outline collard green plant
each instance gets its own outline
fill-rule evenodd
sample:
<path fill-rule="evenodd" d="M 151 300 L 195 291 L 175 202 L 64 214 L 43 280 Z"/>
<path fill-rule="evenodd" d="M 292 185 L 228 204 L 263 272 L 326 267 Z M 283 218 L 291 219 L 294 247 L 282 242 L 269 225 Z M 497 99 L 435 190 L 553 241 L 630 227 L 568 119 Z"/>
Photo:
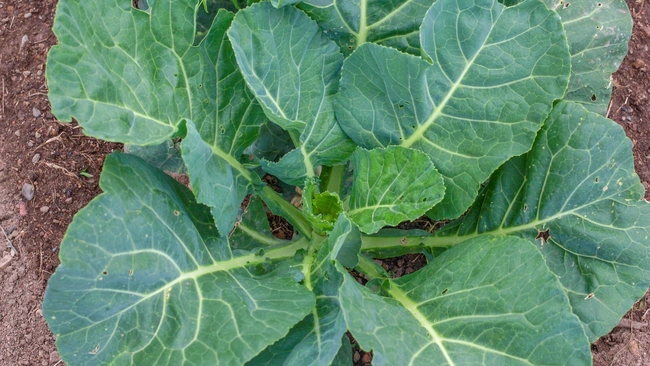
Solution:
<path fill-rule="evenodd" d="M 76 215 L 60 248 L 61 265 L 50 279 L 42 309 L 64 361 L 70 365 L 351 365 L 353 339 L 378 365 L 553 364 L 591 364 L 590 343 L 609 331 L 650 285 L 650 206 L 641 200 L 645 191 L 634 171 L 630 142 L 619 126 L 604 117 L 611 91 L 611 77 L 625 54 L 632 24 L 624 0 L 591 1 L 401 0 L 280 1 L 148 0 L 135 9 L 130 1 L 60 0 L 53 29 L 60 43 L 51 49 L 46 70 L 53 113 L 62 121 L 77 120 L 88 135 L 129 144 L 128 153 L 108 155 L 99 184 L 104 192 Z M 398 279 L 373 260 L 423 252 L 427 265 Z M 393 228 L 424 216 L 449 222 L 436 232 Z M 278 239 L 268 216 L 284 217 L 294 231 Z M 178 183 L 163 171 L 189 174 L 191 189 Z M 271 188 L 265 173 L 278 179 Z"/>

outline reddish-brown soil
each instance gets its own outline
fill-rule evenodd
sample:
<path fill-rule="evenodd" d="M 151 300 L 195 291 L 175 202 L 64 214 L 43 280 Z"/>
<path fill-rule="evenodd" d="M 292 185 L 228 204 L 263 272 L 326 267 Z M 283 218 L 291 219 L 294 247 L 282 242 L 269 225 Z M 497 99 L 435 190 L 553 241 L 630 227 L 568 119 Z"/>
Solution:
<path fill-rule="evenodd" d="M 50 113 L 44 71 L 47 51 L 57 41 L 51 32 L 56 0 L 0 0 L 0 228 L 0 335 L 0 366 L 19 365 L 63 365 L 56 352 L 53 338 L 42 316 L 40 309 L 47 280 L 58 264 L 58 247 L 72 216 L 100 192 L 97 183 L 104 156 L 120 146 L 85 137 L 77 125 L 58 123 Z M 629 53 L 615 78 L 615 88 L 609 116 L 623 126 L 635 145 L 634 152 L 637 171 L 646 189 L 650 191 L 650 79 L 647 72 L 650 67 L 650 6 L 646 5 L 647 0 L 628 0 L 635 22 Z M 646 294 L 625 317 L 621 325 L 595 343 L 592 347 L 595 365 L 650 365 L 650 295 Z M 385 262 L 391 270 L 407 272 L 409 266 L 396 260 Z M 25 184 L 33 186 L 34 198 L 28 201 L 22 193 Z M 356 354 L 359 363 L 370 363 L 368 355 Z M 13 257 L 9 243 L 16 249 Z M 93 177 L 82 176 L 84 171 Z"/>

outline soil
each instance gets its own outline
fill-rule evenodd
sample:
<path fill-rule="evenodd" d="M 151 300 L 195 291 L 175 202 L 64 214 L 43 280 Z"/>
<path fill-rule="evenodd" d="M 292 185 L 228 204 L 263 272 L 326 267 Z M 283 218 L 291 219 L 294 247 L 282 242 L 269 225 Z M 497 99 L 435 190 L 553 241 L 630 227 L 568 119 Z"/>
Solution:
<path fill-rule="evenodd" d="M 58 123 L 50 112 L 44 73 L 47 51 L 56 41 L 51 29 L 57 0 L 0 0 L 0 229 L 0 347 L 0 366 L 19 365 L 63 365 L 55 349 L 54 339 L 43 318 L 40 309 L 47 280 L 58 264 L 58 248 L 67 227 L 75 213 L 101 192 L 98 186 L 98 178 L 105 155 L 116 149 L 121 149 L 120 145 L 98 141 L 84 136 L 79 125 Z M 636 169 L 646 189 L 650 191 L 650 86 L 648 71 L 650 65 L 650 6 L 645 5 L 648 0 L 627 0 L 635 22 L 629 53 L 615 76 L 614 94 L 608 116 L 621 124 L 634 143 Z M 592 345 L 595 365 L 650 365 L 650 294 L 646 294 L 625 317 L 619 326 Z M 383 261 L 384 267 L 396 273 L 408 273 L 420 258 L 408 257 L 400 259 Z M 371 354 L 355 352 L 356 364 L 371 364 Z"/>

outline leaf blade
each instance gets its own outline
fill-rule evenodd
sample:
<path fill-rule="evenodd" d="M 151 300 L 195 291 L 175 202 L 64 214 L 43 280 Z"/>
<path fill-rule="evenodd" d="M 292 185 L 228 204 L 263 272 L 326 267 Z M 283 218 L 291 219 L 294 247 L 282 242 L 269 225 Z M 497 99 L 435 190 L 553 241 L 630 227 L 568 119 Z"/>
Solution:
<path fill-rule="evenodd" d="M 481 183 L 499 166 L 510 157 L 526 152 L 531 146 L 537 131 L 550 111 L 552 101 L 562 96 L 567 85 L 569 72 L 569 54 L 559 17 L 539 1 L 529 1 L 506 9 L 495 1 L 443 0 L 435 3 L 427 14 L 421 32 L 423 50 L 433 63 L 372 44 L 363 45 L 345 60 L 340 91 L 337 98 L 337 119 L 348 135 L 362 147 L 371 148 L 399 145 L 425 151 L 445 178 L 447 194 L 442 203 L 434 208 L 429 215 L 437 219 L 457 217 L 464 212 L 474 199 Z M 450 13 L 467 20 L 456 24 L 454 16 L 446 17 Z M 474 17 L 482 21 L 473 22 Z"/>

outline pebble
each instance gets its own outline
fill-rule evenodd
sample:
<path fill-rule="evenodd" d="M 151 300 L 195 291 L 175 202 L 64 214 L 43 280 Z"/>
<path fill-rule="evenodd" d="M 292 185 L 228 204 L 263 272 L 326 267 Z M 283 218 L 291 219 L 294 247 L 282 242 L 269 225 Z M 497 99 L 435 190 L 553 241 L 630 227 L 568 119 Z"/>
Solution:
<path fill-rule="evenodd" d="M 50 354 L 49 358 L 50 362 L 58 362 L 60 359 L 59 355 L 57 351 L 52 351 Z"/>
<path fill-rule="evenodd" d="M 35 138 L 37 138 L 37 139 L 41 137 L 41 134 L 39 132 L 35 132 Z"/>
<path fill-rule="evenodd" d="M 26 183 L 25 183 L 22 188 L 22 195 L 29 201 L 31 201 L 33 199 L 34 195 L 34 187 L 32 184 Z"/>
<path fill-rule="evenodd" d="M 23 48 L 25 44 L 29 41 L 29 39 L 27 35 L 24 35 L 21 40 L 20 48 Z"/>
<path fill-rule="evenodd" d="M 33 117 L 37 118 L 37 117 L 41 116 L 41 111 L 38 109 L 34 107 L 32 110 Z"/>
<path fill-rule="evenodd" d="M 20 216 L 25 216 L 27 215 L 27 211 L 25 202 L 21 201 L 18 204 L 19 212 Z"/>
<path fill-rule="evenodd" d="M 73 198 L 69 197 L 71 198 L 67 198 L 65 201 L 66 204 L 69 204 L 73 202 Z"/>
<path fill-rule="evenodd" d="M 20 137 L 21 135 L 21 134 L 20 130 L 16 130 L 14 133 L 14 135 Z"/>
<path fill-rule="evenodd" d="M 41 156 L 39 153 L 37 153 L 33 156 L 32 160 L 33 164 L 37 164 L 40 160 Z"/>
<path fill-rule="evenodd" d="M 30 18 L 32 15 L 32 13 L 30 12 L 28 12 L 24 14 L 24 18 Z"/>
<path fill-rule="evenodd" d="M 31 141 L 28 141 L 28 145 L 29 147 L 33 147 L 34 145 L 35 144 Z"/>
<path fill-rule="evenodd" d="M 2 258 L 0 260 L 0 269 L 2 269 L 8 265 L 11 262 L 12 258 L 12 257 L 9 253 Z"/>
<path fill-rule="evenodd" d="M 49 206 L 42 206 L 40 209 L 40 210 L 42 213 L 46 213 L 49 212 L 50 209 Z"/>

